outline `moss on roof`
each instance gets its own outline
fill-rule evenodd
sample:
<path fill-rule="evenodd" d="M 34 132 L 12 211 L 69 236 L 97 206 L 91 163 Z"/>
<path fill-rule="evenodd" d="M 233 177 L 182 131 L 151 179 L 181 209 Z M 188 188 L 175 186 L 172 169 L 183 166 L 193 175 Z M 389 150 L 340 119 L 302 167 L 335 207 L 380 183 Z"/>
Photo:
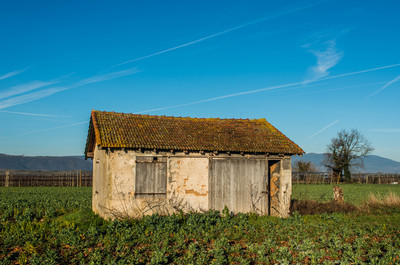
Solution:
<path fill-rule="evenodd" d="M 107 148 L 133 148 L 184 151 L 207 151 L 286 154 L 304 154 L 303 150 L 264 119 L 232 119 L 173 117 L 106 112 L 92 110 L 85 153 L 93 151 L 95 144 Z"/>

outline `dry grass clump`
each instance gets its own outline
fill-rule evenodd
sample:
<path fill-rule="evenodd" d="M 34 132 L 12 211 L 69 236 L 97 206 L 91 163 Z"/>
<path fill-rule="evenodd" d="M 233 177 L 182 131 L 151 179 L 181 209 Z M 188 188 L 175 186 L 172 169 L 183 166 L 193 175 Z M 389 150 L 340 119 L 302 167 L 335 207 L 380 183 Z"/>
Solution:
<path fill-rule="evenodd" d="M 400 211 L 400 197 L 393 192 L 389 192 L 386 196 L 377 195 L 370 193 L 367 199 L 361 205 L 357 206 L 347 202 L 343 201 L 331 200 L 327 202 L 321 202 L 314 200 L 292 200 L 290 208 L 290 212 L 292 213 L 296 211 L 303 215 L 317 214 L 328 213 L 334 213 L 338 212 L 345 213 L 357 212 L 362 213 L 379 213 L 388 214 L 394 211 Z"/>
<path fill-rule="evenodd" d="M 326 202 L 320 202 L 312 200 L 292 200 L 290 210 L 291 214 L 296 211 L 303 215 L 309 215 L 327 213 L 331 213 L 340 212 L 345 213 L 358 212 L 362 213 L 369 212 L 382 213 L 387 214 L 396 211 L 400 210 L 400 197 L 393 192 L 389 192 L 389 194 L 385 196 L 377 196 L 371 193 L 366 201 L 360 206 L 356 206 L 350 203 L 346 202 L 340 202 L 333 200 Z"/>
<path fill-rule="evenodd" d="M 345 202 L 337 202 L 333 200 L 326 202 L 319 202 L 311 200 L 292 200 L 290 211 L 292 213 L 296 211 L 302 215 L 307 215 L 327 213 L 333 213 L 337 212 L 348 213 L 357 211 L 358 209 L 357 207 L 349 203 Z"/>
<path fill-rule="evenodd" d="M 384 209 L 391 209 L 400 208 L 400 197 L 399 197 L 395 194 L 391 192 L 389 194 L 382 198 L 377 197 L 373 194 L 370 194 L 367 200 L 360 208 L 365 210 Z"/>

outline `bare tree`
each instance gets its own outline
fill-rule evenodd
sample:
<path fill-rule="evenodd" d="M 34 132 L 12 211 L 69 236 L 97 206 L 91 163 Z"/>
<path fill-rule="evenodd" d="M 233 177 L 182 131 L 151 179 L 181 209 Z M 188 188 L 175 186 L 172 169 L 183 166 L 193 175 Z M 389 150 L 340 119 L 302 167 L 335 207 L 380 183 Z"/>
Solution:
<path fill-rule="evenodd" d="M 316 166 L 310 161 L 306 161 L 298 160 L 300 161 L 296 161 L 294 166 L 293 170 L 299 173 L 316 172 L 317 170 Z"/>
<path fill-rule="evenodd" d="M 358 166 L 363 167 L 363 162 L 362 158 L 366 156 L 371 153 L 373 149 L 370 144 L 364 136 L 356 129 L 352 129 L 351 131 L 342 130 L 338 132 L 337 136 L 335 138 L 331 139 L 331 143 L 327 147 L 327 152 L 325 155 L 325 159 L 323 163 L 326 167 L 331 169 L 339 178 L 343 170 L 346 181 L 351 181 L 351 173 L 350 171 L 351 167 Z"/>

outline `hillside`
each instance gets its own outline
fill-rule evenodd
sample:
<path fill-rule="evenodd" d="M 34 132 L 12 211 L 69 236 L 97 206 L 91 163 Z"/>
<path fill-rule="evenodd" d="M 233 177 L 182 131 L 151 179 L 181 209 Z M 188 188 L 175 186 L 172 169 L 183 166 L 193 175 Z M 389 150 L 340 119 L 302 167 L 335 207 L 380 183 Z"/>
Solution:
<path fill-rule="evenodd" d="M 46 156 L 24 156 L 12 155 L 0 154 L 0 169 L 8 169 L 31 170 L 92 170 L 93 166 L 92 164 L 92 160 L 84 160 L 84 156 L 62 156 L 58 157 Z"/>
<path fill-rule="evenodd" d="M 374 172 L 393 173 L 400 173 L 400 162 L 374 155 L 370 155 L 364 158 L 364 168 L 357 168 L 353 171 L 359 172 L 376 173 Z M 305 161 L 310 161 L 322 171 L 326 171 L 322 165 L 322 161 L 324 160 L 324 154 L 310 153 L 301 157 L 297 156 L 292 157 L 292 166 L 294 166 L 295 162 L 300 160 Z"/>
<path fill-rule="evenodd" d="M 0 154 L 0 169 L 9 169 L 32 170 L 92 170 L 92 160 L 84 160 L 84 156 L 21 156 Z M 400 173 L 400 162 L 374 155 L 371 155 L 364 158 L 365 169 L 355 169 L 358 171 L 372 173 L 376 172 L 393 173 Z M 324 158 L 324 154 L 310 153 L 301 157 L 297 156 L 292 156 L 292 167 L 297 160 L 310 161 L 322 171 L 326 171 L 321 164 Z"/>

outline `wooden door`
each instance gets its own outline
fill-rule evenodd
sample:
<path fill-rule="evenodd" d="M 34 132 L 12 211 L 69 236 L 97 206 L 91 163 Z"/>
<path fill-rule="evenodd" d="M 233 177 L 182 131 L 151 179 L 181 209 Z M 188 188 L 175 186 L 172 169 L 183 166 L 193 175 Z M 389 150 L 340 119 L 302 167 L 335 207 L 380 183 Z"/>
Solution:
<path fill-rule="evenodd" d="M 232 158 L 213 158 L 211 164 L 209 185 L 209 204 L 211 209 L 223 210 L 226 205 L 229 210 L 235 213 L 240 212 L 257 212 L 261 214 L 268 214 L 268 197 L 266 193 L 267 182 L 266 159 Z"/>
<path fill-rule="evenodd" d="M 268 163 L 268 171 L 269 187 L 268 192 L 269 190 L 269 214 L 275 216 L 279 216 L 280 203 L 279 199 L 280 181 L 281 168 L 281 164 L 280 160 L 269 160 Z"/>

